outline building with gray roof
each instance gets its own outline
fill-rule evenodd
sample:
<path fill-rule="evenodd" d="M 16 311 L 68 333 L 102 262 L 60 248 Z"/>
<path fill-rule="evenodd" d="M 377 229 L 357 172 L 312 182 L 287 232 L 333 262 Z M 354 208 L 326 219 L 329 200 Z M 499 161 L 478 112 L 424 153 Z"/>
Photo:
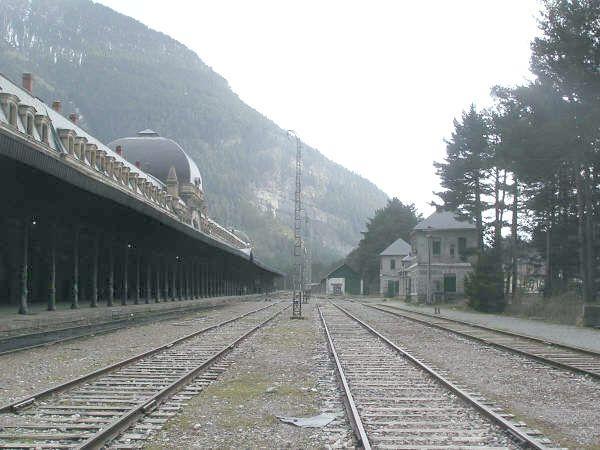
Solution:
<path fill-rule="evenodd" d="M 410 244 L 393 242 L 381 255 L 381 294 L 415 298 L 424 301 L 448 300 L 463 295 L 465 278 L 472 270 L 472 260 L 473 249 L 477 248 L 477 234 L 475 225 L 470 221 L 462 219 L 455 211 L 441 210 L 433 213 L 414 227 L 410 236 Z M 393 263 L 384 258 L 392 258 L 387 253 L 400 253 L 407 250 L 406 254 Z"/>
<path fill-rule="evenodd" d="M 380 253 L 380 294 L 392 297 L 399 295 L 400 277 L 400 270 L 403 258 L 410 254 L 410 245 L 400 237 Z"/>
<path fill-rule="evenodd" d="M 84 130 L 78 123 L 79 113 L 63 115 L 60 101 L 54 101 L 50 107 L 33 94 L 33 77 L 26 72 L 20 86 L 0 74 L 0 189 L 4 213 L 0 221 L 0 305 L 15 304 L 24 315 L 29 312 L 30 303 L 46 303 L 49 311 L 55 310 L 58 302 L 67 301 L 74 310 L 84 301 L 95 307 L 102 303 L 111 307 L 118 298 L 122 304 L 179 300 L 209 296 L 242 294 L 266 289 L 281 274 L 257 260 L 244 233 L 226 229 L 206 214 L 202 178 L 198 167 L 177 143 L 146 129 L 135 137 L 109 147 Z M 142 168 L 142 160 L 150 164 L 148 169 Z M 129 154 L 123 152 L 127 145 Z"/>

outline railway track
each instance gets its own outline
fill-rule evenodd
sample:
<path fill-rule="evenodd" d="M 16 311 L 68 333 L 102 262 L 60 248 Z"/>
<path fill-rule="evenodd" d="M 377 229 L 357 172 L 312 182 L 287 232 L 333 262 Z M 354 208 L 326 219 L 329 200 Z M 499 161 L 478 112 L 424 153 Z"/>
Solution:
<path fill-rule="evenodd" d="M 6 413 L 0 417 L 0 448 L 22 449 L 37 448 L 64 449 L 68 448 L 89 449 L 101 448 L 115 440 L 115 448 L 141 448 L 146 433 L 156 428 L 170 417 L 175 406 L 169 406 L 167 402 L 178 402 L 200 391 L 205 383 L 215 378 L 224 368 L 220 362 L 227 353 L 243 340 L 272 320 L 288 307 L 275 303 L 246 313 L 198 331 L 170 343 L 13 403 L 0 407 L 0 412 Z M 137 426 L 136 432 L 119 441 L 120 436 L 129 429 Z M 152 419 L 140 420 L 153 415 Z"/>
<path fill-rule="evenodd" d="M 146 312 L 125 312 L 115 311 L 113 319 L 101 322 L 81 324 L 67 327 L 42 331 L 35 331 L 24 334 L 14 335 L 0 338 L 0 356 L 41 347 L 45 347 L 74 340 L 112 332 L 127 328 L 178 318 L 184 315 L 193 315 L 208 309 L 219 308 L 226 305 L 209 305 L 203 302 L 192 303 L 183 301 L 181 306 L 164 311 Z M 259 294 L 251 296 L 260 298 Z"/>
<path fill-rule="evenodd" d="M 367 307 L 432 327 L 448 331 L 461 336 L 534 359 L 545 364 L 600 379 L 600 353 L 577 347 L 569 346 L 529 336 L 488 327 L 468 322 L 417 312 L 410 311 L 392 306 L 384 305 L 378 306 L 363 304 Z"/>
<path fill-rule="evenodd" d="M 376 448 L 448 450 L 513 449 L 522 448 L 549 449 L 551 442 L 521 422 L 514 422 L 512 415 L 500 412 L 483 400 L 453 384 L 434 370 L 396 345 L 376 330 L 340 306 L 332 304 L 319 307 L 319 312 L 344 393 L 347 412 L 358 440 L 364 449 Z"/>

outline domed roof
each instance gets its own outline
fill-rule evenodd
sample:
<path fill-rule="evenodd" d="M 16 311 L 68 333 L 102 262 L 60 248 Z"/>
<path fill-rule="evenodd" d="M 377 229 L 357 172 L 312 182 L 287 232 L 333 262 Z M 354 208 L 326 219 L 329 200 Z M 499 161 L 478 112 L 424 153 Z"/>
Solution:
<path fill-rule="evenodd" d="M 162 137 L 153 130 L 148 129 L 138 132 L 137 136 L 121 138 L 111 142 L 107 145 L 114 151 L 117 146 L 121 146 L 123 151 L 123 157 L 133 164 L 139 161 L 142 169 L 165 183 L 171 167 L 175 168 L 177 179 L 181 182 L 194 184 L 203 190 L 202 179 L 198 166 L 176 142 L 170 139 Z"/>

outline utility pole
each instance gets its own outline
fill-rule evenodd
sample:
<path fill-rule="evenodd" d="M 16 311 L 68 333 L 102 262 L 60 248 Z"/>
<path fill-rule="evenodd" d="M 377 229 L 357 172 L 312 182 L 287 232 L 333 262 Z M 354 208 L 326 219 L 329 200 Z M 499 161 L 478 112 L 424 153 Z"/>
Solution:
<path fill-rule="evenodd" d="M 428 255 L 427 272 L 427 289 L 426 296 L 427 294 L 426 302 L 428 305 L 432 305 L 431 290 L 431 247 L 432 235 L 430 231 L 426 234 L 427 244 Z"/>
<path fill-rule="evenodd" d="M 304 288 L 304 265 L 305 261 L 303 253 L 302 228 L 302 205 L 301 201 L 302 183 L 302 161 L 301 142 L 298 136 L 293 131 L 289 130 L 287 135 L 291 138 L 295 138 L 296 144 L 296 162 L 295 185 L 294 210 L 294 260 L 293 293 L 292 319 L 302 319 L 302 308 Z"/>
<path fill-rule="evenodd" d="M 308 303 L 310 297 L 310 293 L 312 280 L 312 249 L 310 220 L 307 214 L 305 216 L 305 237 L 304 241 L 305 247 L 305 286 L 304 303 Z"/>

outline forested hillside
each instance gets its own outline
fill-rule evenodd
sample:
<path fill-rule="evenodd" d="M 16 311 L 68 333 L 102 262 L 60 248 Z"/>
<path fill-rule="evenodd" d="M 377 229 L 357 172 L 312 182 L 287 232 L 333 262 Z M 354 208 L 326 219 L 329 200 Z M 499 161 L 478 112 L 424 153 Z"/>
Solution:
<path fill-rule="evenodd" d="M 105 142 L 150 128 L 179 142 L 196 161 L 202 171 L 210 215 L 223 223 L 246 231 L 254 241 L 260 258 L 285 269 L 290 260 L 293 211 L 293 179 L 295 146 L 277 125 L 241 101 L 231 90 L 226 80 L 201 61 L 197 55 L 178 42 L 104 6 L 85 0 L 1 0 L 0 5 L 0 71 L 18 82 L 22 72 L 34 72 L 35 78 L 34 93 L 47 102 L 62 100 L 64 113 L 79 112 L 84 127 Z M 306 207 L 311 218 L 315 261 L 330 261 L 347 253 L 358 241 L 366 219 L 386 203 L 387 196 L 372 183 L 329 160 L 313 149 L 304 147 L 304 176 Z"/>

